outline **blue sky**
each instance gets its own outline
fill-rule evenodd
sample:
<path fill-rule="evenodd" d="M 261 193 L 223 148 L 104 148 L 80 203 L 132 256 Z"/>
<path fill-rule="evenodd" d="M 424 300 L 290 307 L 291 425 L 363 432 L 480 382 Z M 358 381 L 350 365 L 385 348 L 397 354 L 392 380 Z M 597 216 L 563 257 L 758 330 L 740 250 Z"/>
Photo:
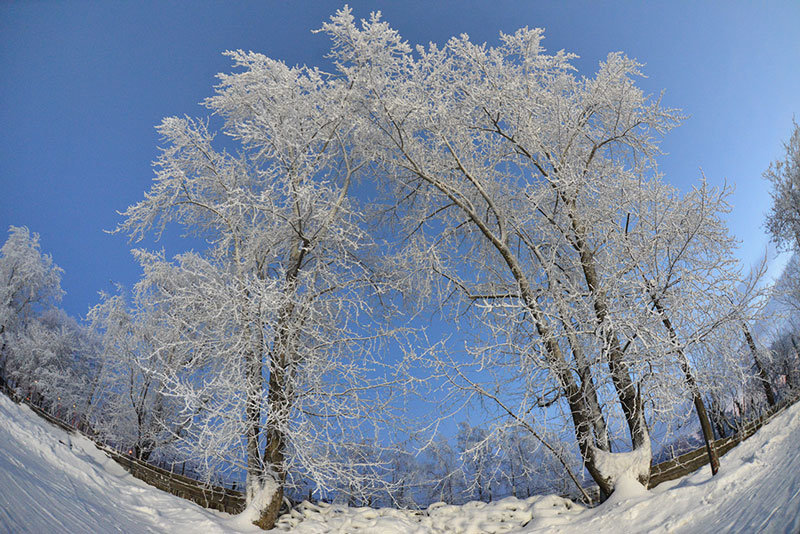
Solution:
<path fill-rule="evenodd" d="M 116 212 L 139 200 L 152 181 L 151 163 L 157 156 L 158 139 L 153 127 L 166 115 L 204 115 L 198 103 L 213 92 L 214 74 L 232 70 L 222 51 L 232 49 L 254 50 L 292 64 L 324 64 L 327 38 L 309 33 L 343 4 L 325 1 L 205 2 L 71 2 L 2 2 L 0 8 L 0 228 L 21 224 L 40 234 L 43 247 L 65 271 L 62 285 L 67 292 L 63 305 L 72 315 L 83 315 L 97 300 L 97 290 L 112 290 L 112 281 L 132 285 L 140 275 L 124 236 L 104 234 L 121 220 Z M 750 265 L 768 245 L 761 225 L 770 200 L 761 172 L 782 152 L 781 144 L 790 134 L 792 116 L 800 114 L 800 2 L 570 2 L 494 0 L 490 2 L 460 1 L 349 2 L 358 18 L 376 9 L 411 43 L 445 42 L 449 36 L 465 32 L 475 41 L 497 43 L 498 31 L 511 32 L 521 26 L 544 27 L 548 51 L 563 49 L 581 55 L 576 65 L 589 76 L 608 52 L 621 50 L 647 64 L 641 85 L 649 92 L 665 91 L 665 104 L 683 109 L 690 116 L 684 125 L 669 134 L 661 147 L 669 154 L 660 161 L 667 180 L 686 190 L 699 178 L 701 166 L 712 184 L 735 183 L 730 228 L 743 242 L 740 258 Z M 179 251 L 183 244 L 174 239 L 165 243 L 168 253 Z"/>

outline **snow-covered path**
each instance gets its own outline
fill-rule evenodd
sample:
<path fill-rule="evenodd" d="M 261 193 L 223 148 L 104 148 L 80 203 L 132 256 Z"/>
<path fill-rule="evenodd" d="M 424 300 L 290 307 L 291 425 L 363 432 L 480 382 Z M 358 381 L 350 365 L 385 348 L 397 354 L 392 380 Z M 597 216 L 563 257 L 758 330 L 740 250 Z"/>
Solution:
<path fill-rule="evenodd" d="M 596 509 L 582 509 L 556 497 L 537 497 L 522 501 L 510 498 L 492 504 L 470 503 L 462 507 L 436 506 L 427 514 L 393 510 L 352 509 L 333 507 L 307 511 L 305 520 L 284 518 L 283 527 L 294 525 L 296 533 L 408 533 L 449 532 L 474 533 L 491 532 L 592 534 L 597 533 L 728 533 L 800 533 L 800 403 L 791 408 L 723 458 L 720 474 L 712 478 L 707 467 L 684 479 L 666 483 L 648 493 L 634 488 L 618 494 Z M 42 421 L 35 414 L 0 395 L 0 533 L 79 533 L 106 533 L 259 532 L 256 528 L 226 514 L 211 511 L 155 489 L 133 478 L 84 438 L 72 436 Z"/>

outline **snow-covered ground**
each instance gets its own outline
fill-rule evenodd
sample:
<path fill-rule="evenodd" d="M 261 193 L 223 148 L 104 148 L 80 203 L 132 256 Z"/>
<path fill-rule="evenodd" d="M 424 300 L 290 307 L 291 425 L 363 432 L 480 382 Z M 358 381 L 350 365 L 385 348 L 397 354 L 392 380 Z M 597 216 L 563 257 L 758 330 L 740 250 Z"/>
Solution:
<path fill-rule="evenodd" d="M 472 503 L 462 506 L 434 505 L 425 512 L 363 509 L 310 505 L 282 518 L 279 528 L 300 534 L 335 533 L 551 533 L 668 533 L 742 532 L 800 533 L 800 404 L 791 408 L 723 458 L 720 474 L 712 478 L 707 467 L 684 479 L 666 483 L 649 492 L 633 484 L 620 488 L 610 500 L 595 509 L 585 509 L 553 495 L 522 500 L 510 498 L 492 504 Z M 133 478 L 84 438 L 73 436 L 42 421 L 35 414 L 0 395 L 0 532 L 184 533 L 259 532 L 234 516 L 208 510 L 158 490 Z"/>
<path fill-rule="evenodd" d="M 70 434 L 47 423 L 26 407 L 17 405 L 0 393 L 0 533 L 90 533 L 95 534 L 116 533 L 187 533 L 262 532 L 255 527 L 240 524 L 236 517 L 205 509 L 193 503 L 158 490 L 131 476 L 86 438 Z"/>

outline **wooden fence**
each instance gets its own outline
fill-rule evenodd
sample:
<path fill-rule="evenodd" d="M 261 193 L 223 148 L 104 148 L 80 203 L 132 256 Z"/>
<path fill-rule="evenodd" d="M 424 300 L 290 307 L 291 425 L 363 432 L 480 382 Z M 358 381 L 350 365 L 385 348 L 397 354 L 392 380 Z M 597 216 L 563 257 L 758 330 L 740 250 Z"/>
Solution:
<path fill-rule="evenodd" d="M 652 488 L 663 482 L 676 479 L 687 475 L 709 463 L 706 447 L 702 446 L 668 461 L 651 466 L 650 481 L 647 488 Z M 719 439 L 714 442 L 719 456 L 721 457 L 743 441 L 750 437 L 764 425 L 785 409 L 800 400 L 800 395 L 792 398 L 787 398 L 768 409 L 757 419 L 744 423 L 736 435 Z"/>
<path fill-rule="evenodd" d="M 148 464 L 95 442 L 96 446 L 105 452 L 133 476 L 157 488 L 182 498 L 190 500 L 204 507 L 226 512 L 232 514 L 238 514 L 244 509 L 246 502 L 245 495 L 240 492 L 226 488 L 206 484 L 188 477 Z"/>

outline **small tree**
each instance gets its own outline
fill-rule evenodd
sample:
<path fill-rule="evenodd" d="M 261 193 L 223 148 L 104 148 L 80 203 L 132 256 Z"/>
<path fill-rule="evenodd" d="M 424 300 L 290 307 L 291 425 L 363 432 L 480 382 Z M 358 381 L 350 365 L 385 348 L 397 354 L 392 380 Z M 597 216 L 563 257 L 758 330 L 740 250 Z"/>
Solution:
<path fill-rule="evenodd" d="M 174 349 L 176 338 L 158 309 L 144 297 L 136 294 L 130 305 L 121 288 L 119 294 L 113 296 L 101 293 L 102 301 L 90 310 L 87 317 L 96 336 L 100 339 L 101 371 L 94 392 L 93 414 L 97 421 L 96 430 L 105 440 L 127 447 L 136 458 L 147 461 L 154 451 L 181 438 L 186 419 L 179 414 L 180 404 L 166 394 L 166 386 L 161 380 L 165 374 L 165 369 L 179 366 L 178 355 Z"/>
<path fill-rule="evenodd" d="M 766 226 L 771 235 L 774 242 L 781 244 L 796 251 L 800 251 L 800 126 L 793 120 L 793 132 L 788 142 L 784 144 L 785 158 L 773 161 L 762 176 L 772 184 L 772 190 L 771 194 L 773 202 L 771 209 L 767 216 Z"/>
<path fill-rule="evenodd" d="M 55 264 L 50 256 L 41 252 L 38 233 L 31 234 L 27 228 L 11 226 L 9 230 L 10 236 L 0 250 L 0 384 L 5 383 L 8 377 L 8 338 L 15 333 L 19 334 L 36 316 L 53 307 L 60 299 L 63 293 L 60 286 L 62 270 Z"/>

